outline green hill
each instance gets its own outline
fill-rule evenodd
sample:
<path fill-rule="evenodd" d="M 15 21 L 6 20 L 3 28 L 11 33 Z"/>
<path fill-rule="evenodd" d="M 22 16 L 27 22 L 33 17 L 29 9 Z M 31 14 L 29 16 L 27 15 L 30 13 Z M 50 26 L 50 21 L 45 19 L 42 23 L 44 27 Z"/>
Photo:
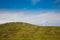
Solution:
<path fill-rule="evenodd" d="M 0 24 L 0 40 L 60 40 L 60 27 L 54 26 L 38 26 L 26 23 L 20 22 L 10 22 L 12 23 Z"/>

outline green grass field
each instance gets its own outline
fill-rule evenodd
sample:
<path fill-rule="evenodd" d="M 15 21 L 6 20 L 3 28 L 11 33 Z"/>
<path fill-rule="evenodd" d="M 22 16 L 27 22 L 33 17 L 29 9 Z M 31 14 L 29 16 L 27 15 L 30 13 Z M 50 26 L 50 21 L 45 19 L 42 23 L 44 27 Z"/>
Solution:
<path fill-rule="evenodd" d="M 26 23 L 20 22 L 10 22 L 12 23 L 0 24 L 0 40 L 60 40 L 60 27 L 58 26 L 38 26 Z"/>

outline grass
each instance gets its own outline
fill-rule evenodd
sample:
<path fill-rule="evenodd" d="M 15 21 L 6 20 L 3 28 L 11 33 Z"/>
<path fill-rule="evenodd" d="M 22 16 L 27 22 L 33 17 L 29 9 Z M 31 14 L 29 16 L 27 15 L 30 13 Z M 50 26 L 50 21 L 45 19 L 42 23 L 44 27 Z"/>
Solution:
<path fill-rule="evenodd" d="M 1 24 L 0 27 L 0 40 L 60 40 L 60 27 L 56 26 L 38 26 L 26 23 L 20 22 L 10 22 L 12 23 Z"/>

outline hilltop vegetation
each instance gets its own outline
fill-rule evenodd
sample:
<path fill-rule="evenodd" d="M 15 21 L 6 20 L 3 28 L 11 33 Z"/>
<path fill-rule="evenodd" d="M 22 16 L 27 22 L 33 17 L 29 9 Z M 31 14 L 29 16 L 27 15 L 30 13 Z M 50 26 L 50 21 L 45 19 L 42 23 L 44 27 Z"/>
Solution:
<path fill-rule="evenodd" d="M 20 22 L 10 22 L 12 23 L 1 24 L 0 27 L 0 40 L 60 40 L 60 27 L 54 26 L 46 26 L 48 27 L 44 26 L 38 26 L 26 23 Z"/>

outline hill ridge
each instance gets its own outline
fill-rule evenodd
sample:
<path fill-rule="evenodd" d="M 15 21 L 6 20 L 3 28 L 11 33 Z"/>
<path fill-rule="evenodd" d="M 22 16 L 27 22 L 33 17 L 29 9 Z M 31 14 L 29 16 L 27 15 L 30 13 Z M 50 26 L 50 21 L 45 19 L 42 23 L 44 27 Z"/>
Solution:
<path fill-rule="evenodd" d="M 43 27 L 45 26 L 41 27 L 43 26 L 38 26 L 27 23 L 21 22 L 9 22 L 11 23 L 7 23 L 0 25 L 0 40 L 60 40 L 60 27 L 54 26 L 56 27 L 52 26 L 46 27 L 47 26 Z"/>

